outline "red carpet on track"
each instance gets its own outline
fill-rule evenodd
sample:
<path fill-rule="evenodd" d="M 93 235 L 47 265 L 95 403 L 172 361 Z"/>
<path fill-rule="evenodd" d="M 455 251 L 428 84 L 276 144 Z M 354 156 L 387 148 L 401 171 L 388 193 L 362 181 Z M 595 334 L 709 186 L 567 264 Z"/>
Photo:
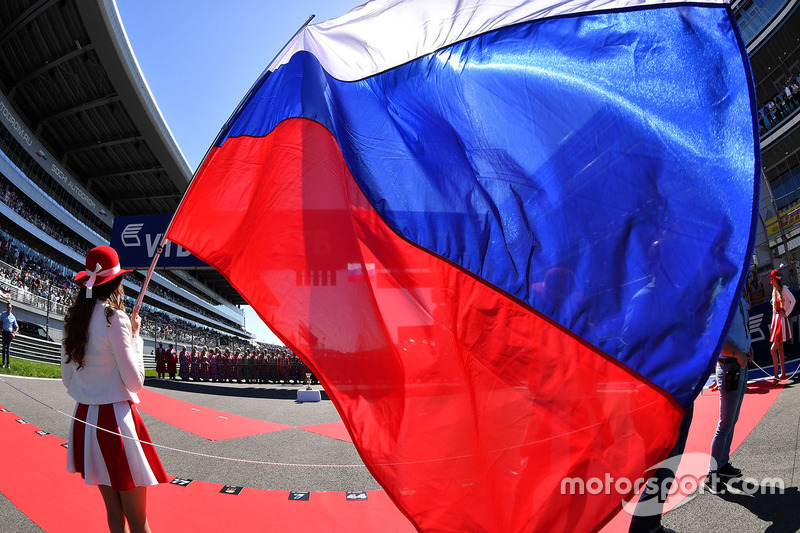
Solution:
<path fill-rule="evenodd" d="M 231 439 L 278 431 L 294 427 L 236 415 L 204 407 L 143 388 L 139 393 L 140 402 L 138 409 L 171 425 L 212 441 Z M 352 439 L 341 421 L 331 423 L 303 426 L 297 428 L 313 433 L 338 440 L 352 443 Z"/>
<path fill-rule="evenodd" d="M 46 532 L 73 531 L 103 531 L 108 529 L 102 501 L 97 499 L 98 489 L 86 485 L 79 475 L 66 473 L 67 449 L 61 446 L 65 441 L 52 435 L 40 436 L 35 432 L 40 429 L 32 424 L 21 424 L 16 422 L 20 417 L 11 412 L 0 413 L 0 447 L 7 458 L 14 459 L 0 461 L 0 491 L 21 511 Z"/>
<path fill-rule="evenodd" d="M 706 462 L 719 417 L 719 392 L 706 390 L 695 400 L 693 417 L 684 454 L 699 452 L 696 456 L 688 456 L 689 460 L 681 462 L 676 477 L 679 481 L 683 476 L 690 476 L 700 482 L 705 478 L 709 466 Z M 783 388 L 782 385 L 775 386 L 771 379 L 748 384 L 747 392 L 743 401 L 738 421 L 735 427 L 731 448 L 731 455 L 753 430 L 773 404 Z M 622 533 L 628 531 L 631 515 L 623 510 L 600 531 L 604 533 Z M 664 511 L 669 511 L 688 497 L 677 493 L 668 499 Z"/>
<path fill-rule="evenodd" d="M 343 422 L 340 421 L 332 423 L 304 426 L 300 426 L 299 429 L 300 429 L 338 440 L 352 443 L 352 440 Z"/>
<path fill-rule="evenodd" d="M 290 501 L 288 491 L 275 491 L 244 488 L 238 495 L 222 494 L 223 485 L 194 481 L 186 487 L 167 483 L 148 490 L 148 517 L 153 531 L 187 532 L 208 531 L 271 531 L 280 532 L 302 529 L 339 533 L 358 531 L 379 531 L 387 533 L 413 533 L 415 529 L 382 491 L 367 491 L 367 501 L 347 501 L 345 492 L 311 492 L 308 501 Z M 34 424 L 21 424 L 15 421 L 20 417 L 10 412 L 0 412 L 0 448 L 8 460 L 0 461 L 0 490 L 17 508 L 48 533 L 70 533 L 76 531 L 106 531 L 105 511 L 99 491 L 94 487 L 86 485 L 80 476 L 66 472 L 66 450 L 61 439 L 51 435 L 39 436 Z"/>
<path fill-rule="evenodd" d="M 180 400 L 143 388 L 138 394 L 141 402 L 138 406 L 139 410 L 163 421 L 173 426 L 209 440 L 215 441 L 238 438 L 284 430 L 294 426 L 289 426 L 231 414 Z"/>

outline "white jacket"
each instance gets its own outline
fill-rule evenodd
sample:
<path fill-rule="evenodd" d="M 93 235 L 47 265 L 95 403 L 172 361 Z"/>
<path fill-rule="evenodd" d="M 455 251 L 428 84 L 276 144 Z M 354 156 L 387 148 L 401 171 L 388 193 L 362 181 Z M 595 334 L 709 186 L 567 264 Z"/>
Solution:
<path fill-rule="evenodd" d="M 98 405 L 130 400 L 139 404 L 137 393 L 142 388 L 144 380 L 143 341 L 140 336 L 133 337 L 130 319 L 124 312 L 115 309 L 110 316 L 110 325 L 105 316 L 105 304 L 97 303 L 93 311 L 88 328 L 88 338 L 84 360 L 84 367 L 79 370 L 76 362 L 66 363 L 66 356 L 63 344 L 61 350 L 61 360 L 62 380 L 69 393 L 77 402 L 88 405 Z"/>
<path fill-rule="evenodd" d="M 788 317 L 791 313 L 796 303 L 795 298 L 787 286 L 783 285 L 781 291 L 785 305 L 784 307 L 785 313 L 785 317 Z M 772 296 L 771 303 L 774 310 L 775 302 L 774 291 Z"/>

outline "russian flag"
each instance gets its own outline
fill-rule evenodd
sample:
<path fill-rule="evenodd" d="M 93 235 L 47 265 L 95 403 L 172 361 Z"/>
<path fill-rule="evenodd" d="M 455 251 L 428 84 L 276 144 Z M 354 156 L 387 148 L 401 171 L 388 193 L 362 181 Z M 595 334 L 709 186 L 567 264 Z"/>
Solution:
<path fill-rule="evenodd" d="M 614 515 L 633 488 L 621 483 L 597 491 L 591 480 L 635 480 L 671 450 L 681 418 L 709 375 L 744 283 L 743 272 L 753 241 L 760 161 L 749 64 L 730 9 L 725 2 L 563 1 L 385 0 L 364 4 L 338 19 L 303 29 L 256 83 L 221 132 L 187 192 L 166 236 L 219 270 L 291 349 L 302 356 L 336 405 L 365 464 L 408 518 L 422 531 L 592 531 Z M 332 273 L 328 283 L 310 283 L 305 277 L 314 272 Z M 569 483 L 585 482 L 583 494 L 570 494 Z"/>

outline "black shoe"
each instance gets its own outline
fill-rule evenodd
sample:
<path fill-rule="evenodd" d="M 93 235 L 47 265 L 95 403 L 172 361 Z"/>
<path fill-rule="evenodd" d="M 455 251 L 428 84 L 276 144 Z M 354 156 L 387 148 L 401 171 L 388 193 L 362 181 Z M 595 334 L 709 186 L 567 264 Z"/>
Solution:
<path fill-rule="evenodd" d="M 709 474 L 704 483 L 705 490 L 706 490 L 712 494 L 716 495 L 727 494 L 727 486 L 718 475 L 714 474 Z"/>
<path fill-rule="evenodd" d="M 727 463 L 717 471 L 718 475 L 723 478 L 734 478 L 741 477 L 742 473 L 740 469 L 736 468 L 730 463 Z"/>

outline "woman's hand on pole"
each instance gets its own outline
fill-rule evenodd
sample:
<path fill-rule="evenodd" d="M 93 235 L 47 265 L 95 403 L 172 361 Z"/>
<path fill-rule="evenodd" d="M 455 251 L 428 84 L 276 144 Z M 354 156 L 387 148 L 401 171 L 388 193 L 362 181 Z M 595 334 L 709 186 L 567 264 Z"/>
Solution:
<path fill-rule="evenodd" d="M 135 309 L 131 317 L 132 334 L 134 337 L 139 335 L 141 324 L 141 318 Z"/>

